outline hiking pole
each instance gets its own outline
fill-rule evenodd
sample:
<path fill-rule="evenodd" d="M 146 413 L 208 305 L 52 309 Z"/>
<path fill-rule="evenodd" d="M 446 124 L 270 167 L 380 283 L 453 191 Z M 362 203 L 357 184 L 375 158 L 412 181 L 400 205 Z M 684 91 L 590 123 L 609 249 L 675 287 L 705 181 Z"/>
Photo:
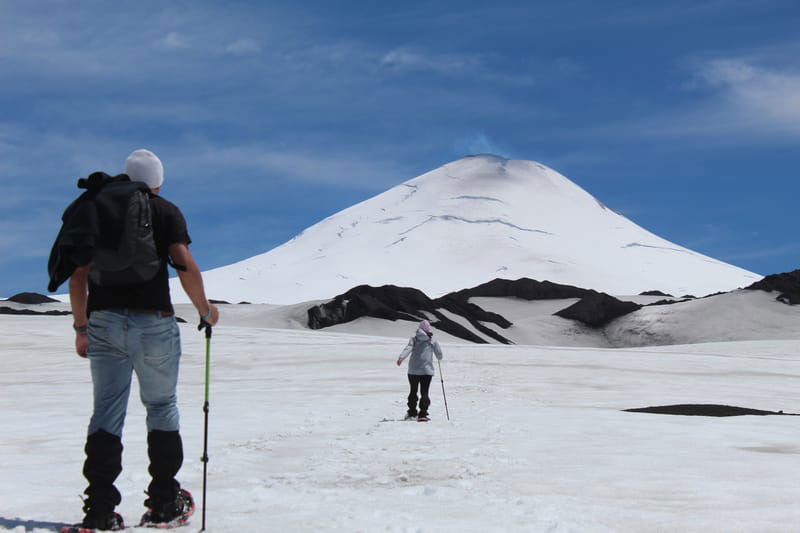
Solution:
<path fill-rule="evenodd" d="M 450 420 L 449 415 L 449 411 L 447 403 L 444 384 L 442 372 L 441 367 L 441 363 L 439 359 L 437 357 L 437 364 L 438 362 L 441 383 L 443 395 L 447 418 L 448 422 Z"/>
<path fill-rule="evenodd" d="M 203 407 L 204 415 L 204 442 L 203 455 L 201 459 L 203 463 L 202 520 L 202 526 L 200 531 L 205 531 L 206 513 L 206 488 L 208 457 L 208 420 L 210 407 L 209 400 L 210 355 L 210 347 L 212 332 L 212 326 L 201 317 L 198 331 L 205 328 L 206 348 L 205 371 L 205 399 Z"/>

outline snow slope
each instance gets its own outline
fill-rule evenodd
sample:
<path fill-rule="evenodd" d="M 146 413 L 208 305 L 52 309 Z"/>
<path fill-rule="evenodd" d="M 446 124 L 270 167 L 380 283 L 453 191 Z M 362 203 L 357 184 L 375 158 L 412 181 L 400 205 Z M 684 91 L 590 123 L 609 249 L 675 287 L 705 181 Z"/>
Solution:
<path fill-rule="evenodd" d="M 792 531 L 800 520 L 800 487 L 796 478 L 798 417 L 740 417 L 721 419 L 624 413 L 621 409 L 678 403 L 722 403 L 769 410 L 800 411 L 800 341 L 762 341 L 620 350 L 457 344 L 445 342 L 444 378 L 452 421 L 445 420 L 438 377 L 433 384 L 432 423 L 400 422 L 406 393 L 405 367 L 398 369 L 393 363 L 404 342 L 394 339 L 347 334 L 243 326 L 264 308 L 242 306 L 215 330 L 212 353 L 207 529 L 210 533 L 325 532 L 705 532 Z M 80 517 L 84 434 L 91 405 L 89 365 L 72 354 L 71 317 L 1 317 L 0 347 L 4 359 L 0 382 L 0 531 L 43 533 Z M 179 479 L 199 497 L 202 488 L 203 340 L 192 324 L 181 325 L 184 347 L 179 394 L 186 459 Z M 124 469 L 118 484 L 124 498 L 119 510 L 131 524 L 140 517 L 147 482 L 144 413 L 133 389 L 124 440 Z M 185 533 L 200 531 L 199 512 Z"/>
<path fill-rule="evenodd" d="M 659 238 L 611 210 L 561 174 L 538 163 L 483 155 L 466 157 L 429 172 L 327 218 L 276 249 L 240 262 L 203 273 L 210 297 L 234 302 L 243 301 L 283 304 L 334 297 L 359 284 L 392 284 L 417 288 L 433 297 L 498 278 L 515 279 L 522 277 L 575 285 L 615 294 L 634 294 L 655 288 L 678 296 L 689 293 L 699 296 L 749 285 L 762 277 Z"/>
<path fill-rule="evenodd" d="M 553 300 L 529 302 L 521 299 L 497 298 L 475 298 L 469 299 L 486 310 L 499 313 L 514 324 L 505 330 L 491 324 L 486 324 L 516 344 L 568 346 L 627 347 L 691 344 L 715 342 L 760 340 L 800 340 L 800 306 L 790 306 L 776 300 L 777 293 L 741 290 L 705 298 L 680 302 L 670 305 L 647 306 L 616 319 L 603 328 L 593 329 L 575 321 L 553 316 L 555 312 L 567 307 L 577 300 Z M 652 303 L 661 297 L 620 297 L 641 304 Z"/>
<path fill-rule="evenodd" d="M 565 299 L 530 301 L 518 298 L 474 297 L 468 300 L 487 311 L 497 313 L 513 323 L 507 330 L 489 322 L 484 324 L 515 344 L 546 346 L 616 348 L 759 340 L 800 340 L 800 305 L 791 306 L 775 300 L 778 293 L 755 290 L 740 290 L 699 299 L 680 302 L 670 305 L 647 306 L 616 319 L 601 329 L 593 329 L 576 321 L 558 317 L 553 314 L 575 303 L 577 299 Z M 311 301 L 285 306 L 264 304 L 242 305 L 221 305 L 221 311 L 227 322 L 250 327 L 308 330 L 308 310 L 321 301 Z M 326 328 L 323 332 L 367 335 L 407 339 L 416 329 L 417 324 L 402 320 L 392 321 L 364 316 L 354 321 Z M 28 305 L 4 302 L 8 307 L 38 311 L 68 310 L 70 305 L 63 303 Z M 464 318 L 439 309 L 443 313 L 492 345 L 498 342 L 475 328 Z M 620 299 L 644 305 L 665 299 L 659 296 L 620 296 Z M 197 313 L 190 305 L 180 303 L 176 307 L 177 315 L 192 321 Z M 463 343 L 462 339 L 437 329 L 436 338 L 444 342 Z M 435 315 L 422 312 L 420 317 L 436 321 Z"/>
<path fill-rule="evenodd" d="M 594 329 L 575 321 L 558 317 L 553 314 L 575 303 L 576 299 L 529 301 L 517 298 L 478 297 L 468 300 L 488 311 L 500 314 L 514 324 L 506 330 L 488 322 L 484 324 L 515 344 L 528 345 L 597 347 L 601 348 L 646 346 L 758 340 L 800 340 L 800 306 L 792 306 L 776 301 L 777 293 L 744 290 L 668 305 L 648 306 L 613 321 L 603 328 Z M 417 326 L 407 321 L 391 321 L 368 317 L 323 329 L 327 332 L 345 332 L 407 338 Z M 278 317 L 293 316 L 292 320 L 301 327 L 308 327 L 303 320 L 306 314 L 297 314 L 307 306 L 288 306 L 274 309 L 270 317 L 265 316 L 260 325 L 280 327 L 290 319 Z M 621 297 L 621 299 L 643 304 L 652 303 L 664 298 L 643 296 Z M 493 344 L 498 342 L 474 328 L 465 320 L 458 321 L 474 334 Z M 438 337 L 453 342 L 466 342 L 437 330 Z"/>

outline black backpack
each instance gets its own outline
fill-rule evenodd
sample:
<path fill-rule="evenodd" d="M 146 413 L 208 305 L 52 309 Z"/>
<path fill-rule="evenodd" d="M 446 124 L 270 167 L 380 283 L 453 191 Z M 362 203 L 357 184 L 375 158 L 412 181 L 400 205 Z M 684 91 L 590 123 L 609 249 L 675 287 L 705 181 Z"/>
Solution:
<path fill-rule="evenodd" d="M 161 268 L 162 259 L 158 255 L 154 237 L 150 199 L 150 189 L 146 184 L 123 179 L 119 176 L 105 181 L 92 199 L 97 212 L 99 229 L 89 275 L 92 282 L 100 286 L 115 286 L 135 284 L 151 280 Z M 85 186 L 89 189 L 90 181 L 79 180 L 79 187 Z"/>
<path fill-rule="evenodd" d="M 62 226 L 51 251 L 48 267 L 50 278 L 48 290 L 53 291 L 72 275 L 76 267 L 92 263 L 89 275 L 92 282 L 101 286 L 117 286 L 141 283 L 153 279 L 161 267 L 162 260 L 158 254 L 154 237 L 149 187 L 141 182 L 132 182 L 128 176 L 123 174 L 113 177 L 101 172 L 95 172 L 87 178 L 78 180 L 78 187 L 87 191 L 69 205 L 62 216 Z"/>

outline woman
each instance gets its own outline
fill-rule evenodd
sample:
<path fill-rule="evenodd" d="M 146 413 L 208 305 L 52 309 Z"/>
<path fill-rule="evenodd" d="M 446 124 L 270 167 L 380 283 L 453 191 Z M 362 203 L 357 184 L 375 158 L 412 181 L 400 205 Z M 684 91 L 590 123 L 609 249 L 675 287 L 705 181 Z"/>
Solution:
<path fill-rule="evenodd" d="M 404 360 L 410 356 L 408 370 L 408 379 L 410 387 L 410 392 L 408 396 L 408 408 L 406 419 L 417 417 L 418 421 L 430 421 L 428 414 L 430 403 L 429 390 L 431 381 L 434 374 L 433 354 L 441 361 L 443 354 L 438 342 L 432 339 L 433 335 L 433 330 L 428 320 L 422 320 L 415 334 L 409 341 L 397 360 L 397 365 L 400 366 Z M 421 387 L 421 397 L 419 401 L 419 411 L 417 411 L 417 392 Z"/>

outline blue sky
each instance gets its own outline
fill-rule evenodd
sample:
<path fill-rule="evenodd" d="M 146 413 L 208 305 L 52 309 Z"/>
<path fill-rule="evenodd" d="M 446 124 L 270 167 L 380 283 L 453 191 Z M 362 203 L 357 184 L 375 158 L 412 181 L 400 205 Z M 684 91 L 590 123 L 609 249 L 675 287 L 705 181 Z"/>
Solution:
<path fill-rule="evenodd" d="M 512 158 L 536 160 L 553 167 L 611 207 L 664 238 L 764 275 L 800 268 L 795 205 L 800 191 L 800 3 L 788 0 L 705 0 L 659 2 L 567 0 L 556 1 L 284 2 L 139 1 L 134 2 L 8 0 L 0 8 L 0 296 L 26 290 L 46 292 L 46 260 L 64 207 L 77 194 L 76 179 L 96 170 L 119 173 L 126 155 L 136 148 L 150 148 L 162 158 L 165 168 L 164 196 L 181 206 L 189 222 L 194 254 L 204 270 L 270 250 L 326 216 L 466 154 L 490 152 Z"/>

